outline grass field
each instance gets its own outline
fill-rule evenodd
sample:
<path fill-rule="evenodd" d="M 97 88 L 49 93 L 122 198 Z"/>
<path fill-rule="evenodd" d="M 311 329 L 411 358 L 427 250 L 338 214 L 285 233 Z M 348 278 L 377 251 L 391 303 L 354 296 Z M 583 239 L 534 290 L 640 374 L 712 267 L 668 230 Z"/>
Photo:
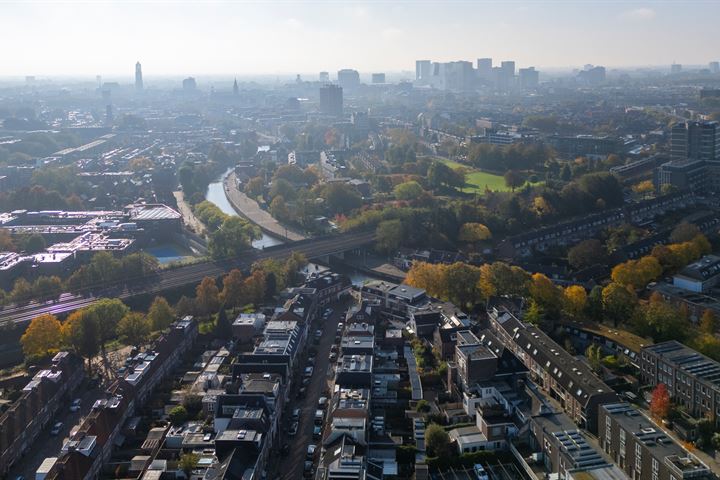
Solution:
<path fill-rule="evenodd" d="M 486 187 L 492 191 L 508 191 L 511 189 L 505 185 L 505 181 L 503 176 L 493 174 L 484 172 L 478 170 L 474 170 L 466 165 L 441 157 L 434 157 L 434 159 L 442 162 L 453 169 L 465 168 L 468 172 L 465 177 L 465 186 L 460 190 L 465 193 L 485 193 Z"/>

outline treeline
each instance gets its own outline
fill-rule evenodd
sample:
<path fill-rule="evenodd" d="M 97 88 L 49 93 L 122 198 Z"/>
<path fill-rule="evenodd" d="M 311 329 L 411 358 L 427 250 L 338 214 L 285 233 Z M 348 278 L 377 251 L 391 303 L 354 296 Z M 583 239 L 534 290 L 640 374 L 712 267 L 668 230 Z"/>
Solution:
<path fill-rule="evenodd" d="M 260 229 L 241 217 L 228 215 L 223 212 L 214 204 L 208 201 L 202 201 L 193 207 L 193 212 L 208 228 L 208 246 L 211 256 L 216 260 L 236 258 L 250 248 L 253 240 L 260 238 L 261 234 Z"/>
<path fill-rule="evenodd" d="M 20 342 L 26 357 L 30 362 L 49 357 L 62 349 L 70 350 L 89 361 L 105 350 L 106 345 L 117 338 L 129 345 L 138 345 L 146 342 L 154 332 L 158 332 L 167 328 L 175 318 L 174 311 L 163 297 L 156 297 L 150 307 L 146 315 L 139 312 L 133 312 L 118 299 L 101 299 L 89 306 L 71 313 L 62 323 L 54 315 L 44 314 L 33 319 L 22 336 Z"/>
<path fill-rule="evenodd" d="M 468 149 L 468 159 L 469 163 L 477 168 L 499 172 L 505 172 L 509 170 L 541 170 L 547 160 L 551 159 L 553 155 L 552 149 L 545 145 L 540 143 L 515 143 L 510 145 L 474 144 L 470 145 Z"/>
<path fill-rule="evenodd" d="M 32 283 L 21 277 L 14 282 L 13 288 L 9 291 L 0 290 L 0 305 L 12 303 L 23 306 L 32 300 L 49 301 L 57 301 L 63 292 L 84 293 L 90 290 L 99 289 L 111 286 L 120 286 L 131 285 L 155 274 L 159 266 L 156 258 L 143 252 L 135 253 L 117 259 L 107 252 L 98 252 L 92 258 L 90 262 L 82 266 L 64 281 L 59 276 L 40 276 Z"/>

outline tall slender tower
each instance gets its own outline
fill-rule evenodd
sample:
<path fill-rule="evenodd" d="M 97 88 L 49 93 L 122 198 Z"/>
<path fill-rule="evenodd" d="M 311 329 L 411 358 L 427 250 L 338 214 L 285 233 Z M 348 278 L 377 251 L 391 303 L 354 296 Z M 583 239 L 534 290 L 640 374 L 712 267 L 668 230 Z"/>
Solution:
<path fill-rule="evenodd" d="M 239 87 L 237 81 L 237 79 L 234 80 L 233 89 L 233 93 L 235 96 L 239 95 Z"/>
<path fill-rule="evenodd" d="M 142 69 L 140 62 L 139 61 L 136 63 L 135 70 L 135 86 L 136 90 L 143 90 L 143 86 Z"/>

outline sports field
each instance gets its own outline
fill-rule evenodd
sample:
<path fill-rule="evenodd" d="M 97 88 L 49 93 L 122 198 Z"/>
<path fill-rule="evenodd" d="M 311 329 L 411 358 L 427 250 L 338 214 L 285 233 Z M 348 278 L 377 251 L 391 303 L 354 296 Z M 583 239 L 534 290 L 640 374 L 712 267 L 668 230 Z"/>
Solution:
<path fill-rule="evenodd" d="M 505 181 L 503 176 L 493 174 L 472 169 L 472 167 L 441 157 L 434 157 L 434 159 L 442 162 L 454 169 L 464 168 L 467 172 L 465 179 L 465 186 L 460 190 L 465 193 L 484 193 L 486 188 L 492 191 L 508 191 L 511 189 L 505 185 Z"/>

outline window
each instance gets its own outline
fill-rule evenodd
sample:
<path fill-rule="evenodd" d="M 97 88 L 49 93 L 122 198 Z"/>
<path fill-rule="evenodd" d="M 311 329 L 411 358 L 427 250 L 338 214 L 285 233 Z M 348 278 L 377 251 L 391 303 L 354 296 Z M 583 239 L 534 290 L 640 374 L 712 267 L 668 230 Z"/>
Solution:
<path fill-rule="evenodd" d="M 652 476 L 651 480 L 658 480 L 659 470 L 659 463 L 654 457 L 652 460 Z"/>
<path fill-rule="evenodd" d="M 642 469 L 642 451 L 640 443 L 635 443 L 635 471 L 637 471 L 639 475 L 640 474 Z"/>

